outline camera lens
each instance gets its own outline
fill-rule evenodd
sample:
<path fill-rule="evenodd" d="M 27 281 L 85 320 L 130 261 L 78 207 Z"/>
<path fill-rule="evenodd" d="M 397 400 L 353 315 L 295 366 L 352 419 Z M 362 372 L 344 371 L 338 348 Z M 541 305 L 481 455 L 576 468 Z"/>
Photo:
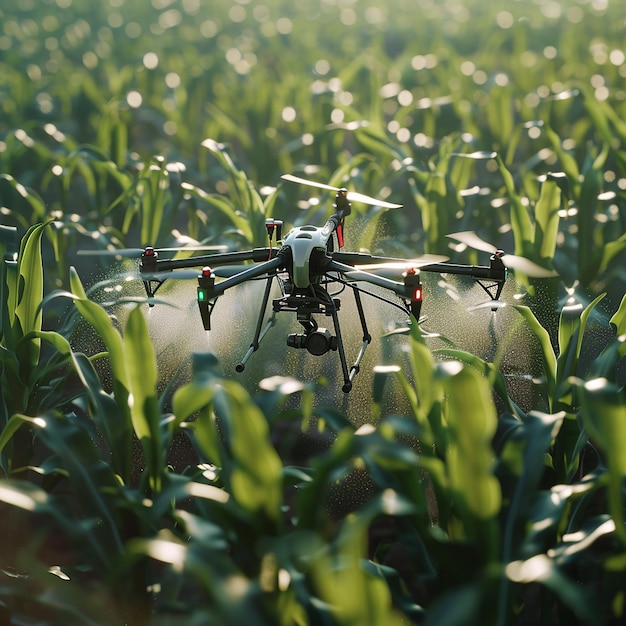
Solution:
<path fill-rule="evenodd" d="M 306 340 L 306 349 L 312 354 L 318 356 L 322 355 L 329 351 L 333 346 L 333 339 L 330 333 L 327 329 L 318 329 L 318 330 L 309 334 Z"/>

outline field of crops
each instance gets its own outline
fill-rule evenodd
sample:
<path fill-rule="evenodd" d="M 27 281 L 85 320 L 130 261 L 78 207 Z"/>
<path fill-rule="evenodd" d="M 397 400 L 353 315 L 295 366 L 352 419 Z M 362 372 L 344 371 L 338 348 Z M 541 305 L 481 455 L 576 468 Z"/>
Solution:
<path fill-rule="evenodd" d="M 624 624 L 626 612 L 626 12 L 618 0 L 288 0 L 150 0 L 17 0 L 0 8 L 0 538 L 0 623 L 22 625 L 394 626 Z M 266 246 L 265 218 L 279 218 L 288 226 L 323 223 L 332 211 L 333 194 L 280 180 L 285 172 L 404 205 L 394 210 L 356 203 L 346 223 L 346 249 L 388 256 L 446 255 L 453 263 L 486 264 L 493 245 L 534 262 L 547 278 L 511 271 L 497 313 L 480 306 L 486 295 L 470 280 L 438 275 L 426 278 L 421 324 L 377 303 L 366 307 L 374 342 L 350 395 L 341 394 L 334 354 L 319 358 L 283 348 L 284 328 L 274 329 L 241 377 L 232 370 L 249 343 L 260 294 L 253 284 L 229 292 L 216 304 L 216 328 L 205 334 L 197 312 L 194 286 L 163 286 L 162 304 L 148 309 L 141 282 L 125 280 L 138 261 L 77 253 L 193 243 L 237 250 Z M 447 235 L 472 230 L 477 236 L 462 243 Z M 359 335 L 347 309 L 345 336 Z"/>

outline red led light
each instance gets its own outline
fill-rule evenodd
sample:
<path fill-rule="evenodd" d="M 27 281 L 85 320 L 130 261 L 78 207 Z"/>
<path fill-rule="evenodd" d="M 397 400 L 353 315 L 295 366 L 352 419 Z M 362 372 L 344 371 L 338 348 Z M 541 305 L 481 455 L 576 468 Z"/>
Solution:
<path fill-rule="evenodd" d="M 421 301 L 423 297 L 423 291 L 421 286 L 418 286 L 414 288 L 412 300 L 415 301 Z"/>
<path fill-rule="evenodd" d="M 146 256 L 152 256 L 156 253 L 155 252 L 154 248 L 150 247 L 146 247 L 144 252 Z"/>

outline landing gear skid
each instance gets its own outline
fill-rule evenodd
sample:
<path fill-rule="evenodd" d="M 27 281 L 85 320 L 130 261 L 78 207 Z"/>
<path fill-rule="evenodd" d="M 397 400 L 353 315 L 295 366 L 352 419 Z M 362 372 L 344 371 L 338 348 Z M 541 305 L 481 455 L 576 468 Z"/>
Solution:
<path fill-rule="evenodd" d="M 271 291 L 272 283 L 276 275 L 271 275 L 266 281 L 266 285 L 259 315 L 253 339 L 245 355 L 237 365 L 235 369 L 239 373 L 244 372 L 246 363 L 252 355 L 258 348 L 262 340 L 267 333 L 275 325 L 275 313 L 273 313 L 267 321 L 263 324 L 264 319 Z"/>
<path fill-rule="evenodd" d="M 356 306 L 363 333 L 362 344 L 353 365 L 348 365 L 338 314 L 341 300 L 331 297 L 323 287 L 316 285 L 301 291 L 293 290 L 272 301 L 272 313 L 265 321 L 269 303 L 272 283 L 276 275 L 271 275 L 267 280 L 261 307 L 254 335 L 247 352 L 236 367 L 236 372 L 243 372 L 247 361 L 258 348 L 262 340 L 270 329 L 275 325 L 276 315 L 281 312 L 294 312 L 298 321 L 303 326 L 303 333 L 288 335 L 287 346 L 294 348 L 305 348 L 313 355 L 320 356 L 331 350 L 338 352 L 343 378 L 342 392 L 347 393 L 351 391 L 356 374 L 360 371 L 360 365 L 366 350 L 371 341 L 371 336 L 368 330 L 360 294 L 357 289 L 353 289 Z M 334 335 L 324 328 L 320 328 L 313 315 L 323 315 L 332 319 Z M 284 286 L 281 281 L 281 286 L 284 292 Z"/>

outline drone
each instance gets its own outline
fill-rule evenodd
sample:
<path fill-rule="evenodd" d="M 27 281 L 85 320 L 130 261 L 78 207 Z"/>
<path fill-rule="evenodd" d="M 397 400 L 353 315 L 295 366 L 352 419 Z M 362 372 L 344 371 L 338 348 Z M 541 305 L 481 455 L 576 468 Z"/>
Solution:
<path fill-rule="evenodd" d="M 361 296 L 371 296 L 399 308 L 408 315 L 409 323 L 419 323 L 424 293 L 420 275 L 421 271 L 470 276 L 488 294 L 493 310 L 497 309 L 507 274 L 504 251 L 492 248 L 488 266 L 450 264 L 447 257 L 435 255 L 406 259 L 344 251 L 345 220 L 351 213 L 351 202 L 359 202 L 384 208 L 400 208 L 400 205 L 288 174 L 281 177 L 288 181 L 334 191 L 333 213 L 322 226 L 309 225 L 295 226 L 283 236 L 283 221 L 271 218 L 265 221 L 269 246 L 249 250 L 217 252 L 184 258 L 160 258 L 159 253 L 176 250 L 172 248 L 159 249 L 149 246 L 138 250 L 140 258 L 139 270 L 150 306 L 154 306 L 154 296 L 167 279 L 197 278 L 197 303 L 204 330 L 212 331 L 212 314 L 219 299 L 226 291 L 252 280 L 266 281 L 255 328 L 249 347 L 235 368 L 240 374 L 280 314 L 293 313 L 302 330 L 288 335 L 285 342 L 289 348 L 306 350 L 311 355 L 320 357 L 330 352 L 338 353 L 343 377 L 342 392 L 350 392 L 367 348 L 372 341 Z M 361 345 L 353 361 L 349 366 L 340 324 L 341 293 L 352 291 L 362 331 Z M 475 244 L 473 232 L 457 233 L 456 239 L 469 245 Z M 389 268 L 404 269 L 398 280 L 389 277 Z M 371 291 L 364 283 L 381 288 Z M 507 254 L 506 259 L 522 259 Z"/>

